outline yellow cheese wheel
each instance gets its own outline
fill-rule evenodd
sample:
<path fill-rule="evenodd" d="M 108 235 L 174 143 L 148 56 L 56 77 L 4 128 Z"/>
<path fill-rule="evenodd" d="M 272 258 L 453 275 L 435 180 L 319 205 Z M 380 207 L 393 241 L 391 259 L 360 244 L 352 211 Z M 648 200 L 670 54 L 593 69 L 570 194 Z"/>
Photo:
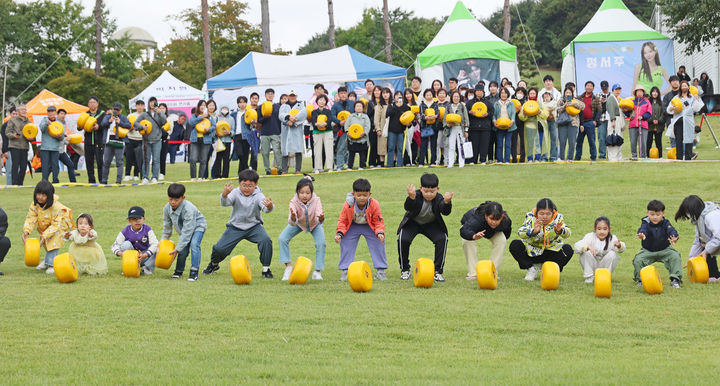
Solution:
<path fill-rule="evenodd" d="M 572 105 L 568 104 L 565 109 L 568 114 L 572 116 L 576 116 L 580 114 L 581 110 L 576 107 Z M 577 103 L 578 101 L 577 99 L 573 99 L 570 103 Z"/>
<path fill-rule="evenodd" d="M 28 123 L 23 127 L 22 131 L 23 135 L 28 141 L 32 141 L 33 140 L 37 137 L 38 131 L 38 127 L 32 123 Z"/>
<path fill-rule="evenodd" d="M 293 117 L 295 117 L 298 113 L 299 115 L 300 110 L 296 108 L 294 108 L 290 110 L 289 115 Z"/>
<path fill-rule="evenodd" d="M 145 135 L 149 135 L 153 129 L 153 125 L 151 121 L 147 120 L 142 120 L 139 124 L 144 128 L 140 130 L 140 134 Z"/>
<path fill-rule="evenodd" d="M 699 91 L 697 87 L 695 86 L 690 86 L 689 89 L 690 94 L 694 96 L 697 96 L 699 93 Z"/>
<path fill-rule="evenodd" d="M 634 108 L 634 101 L 632 97 L 628 97 L 621 100 L 620 101 L 619 106 L 622 110 L 626 111 L 633 110 Z"/>
<path fill-rule="evenodd" d="M 683 106 L 682 101 L 678 98 L 676 97 L 671 99 L 671 102 L 675 110 L 675 113 L 681 113 L 683 110 Z"/>
<path fill-rule="evenodd" d="M 217 134 L 220 137 L 230 135 L 231 128 L 229 122 L 225 121 L 226 120 L 222 120 L 218 122 L 216 126 Z"/>
<path fill-rule="evenodd" d="M 139 252 L 136 250 L 128 250 L 123 253 L 122 258 L 122 270 L 123 276 L 130 277 L 139 277 L 140 275 L 139 256 Z"/>
<path fill-rule="evenodd" d="M 131 127 L 133 127 L 137 119 L 137 114 L 133 113 L 129 115 L 127 117 Z"/>
<path fill-rule="evenodd" d="M 24 249 L 24 261 L 27 266 L 35 266 L 39 265 L 40 261 L 41 247 L 39 239 L 35 238 L 27 238 L 25 242 Z"/>
<path fill-rule="evenodd" d="M 420 107 L 417 105 L 411 105 L 409 110 L 416 114 L 418 114 L 420 111 Z"/>
<path fill-rule="evenodd" d="M 306 104 L 306 111 L 307 119 L 309 120 L 313 111 L 314 111 L 314 106 L 312 104 L 308 104 L 307 106 Z"/>
<path fill-rule="evenodd" d="M 435 269 L 433 260 L 426 258 L 419 258 L 416 263 L 413 277 L 414 287 L 429 288 L 434 284 L 434 279 Z"/>
<path fill-rule="evenodd" d="M 312 268 L 313 264 L 311 260 L 305 257 L 301 256 L 296 259 L 296 260 L 289 278 L 288 281 L 291 284 L 305 284 L 309 278 Z"/>
<path fill-rule="evenodd" d="M 443 106 L 439 106 L 438 111 L 439 119 L 442 121 L 444 119 L 446 112 L 446 108 Z"/>
<path fill-rule="evenodd" d="M 197 138 L 201 138 L 205 135 L 204 134 L 208 133 L 210 128 L 212 124 L 209 120 L 205 118 L 198 122 L 195 127 L 197 134 Z"/>
<path fill-rule="evenodd" d="M 230 271 L 234 281 L 237 284 L 249 284 L 252 279 L 252 275 L 248 259 L 243 255 L 238 255 L 231 258 L 230 263 Z"/>
<path fill-rule="evenodd" d="M 169 253 L 175 249 L 175 243 L 171 240 L 164 239 L 159 241 L 157 254 L 156 255 L 155 264 L 156 268 L 169 269 L 173 262 L 176 255 L 172 255 Z"/>
<path fill-rule="evenodd" d="M 515 107 L 516 113 L 520 111 L 521 107 L 521 102 L 517 99 L 513 99 L 515 98 L 511 99 L 511 100 Z"/>
<path fill-rule="evenodd" d="M 271 169 L 271 175 L 278 175 L 278 171 L 277 167 L 275 167 Z"/>
<path fill-rule="evenodd" d="M 76 264 L 74 258 L 68 253 L 62 253 L 54 258 L 53 263 L 55 274 L 58 280 L 62 283 L 68 283 L 76 281 L 78 278 L 78 272 Z"/>
<path fill-rule="evenodd" d="M 462 119 L 462 117 L 458 114 L 452 113 L 447 115 L 446 120 L 449 123 L 461 123 Z"/>
<path fill-rule="evenodd" d="M 96 118 L 89 116 L 86 120 L 83 127 L 86 132 L 90 132 L 94 130 L 93 129 L 94 126 L 97 122 Z"/>
<path fill-rule="evenodd" d="M 354 261 L 348 268 L 348 282 L 352 290 L 356 292 L 367 292 L 371 290 L 373 282 L 372 272 L 367 262 L 363 261 Z"/>
<path fill-rule="evenodd" d="M 611 271 L 606 268 L 600 268 L 595 270 L 594 279 L 594 293 L 596 297 L 607 298 L 611 297 L 612 284 L 611 283 Z"/>
<path fill-rule="evenodd" d="M 48 126 L 48 134 L 53 137 L 56 138 L 61 138 L 64 131 L 64 127 L 61 123 L 57 121 L 52 121 Z"/>
<path fill-rule="evenodd" d="M 509 129 L 512 125 L 512 121 L 508 118 L 498 118 L 496 122 L 497 125 L 499 130 L 505 130 Z"/>
<path fill-rule="evenodd" d="M 79 144 L 83 142 L 83 135 L 81 134 L 73 134 L 68 137 L 70 145 L 71 144 Z"/>
<path fill-rule="evenodd" d="M 116 131 L 119 138 L 124 138 L 128 135 L 129 131 L 129 129 L 123 128 L 119 127 L 121 128 L 116 127 Z"/>
<path fill-rule="evenodd" d="M 669 159 L 673 159 L 673 160 L 677 159 L 677 150 L 674 146 L 673 148 L 670 148 L 667 153 L 667 158 Z"/>
<path fill-rule="evenodd" d="M 169 121 L 166 121 L 166 122 L 162 127 L 165 132 L 169 132 L 171 128 L 171 126 Z"/>
<path fill-rule="evenodd" d="M 424 115 L 427 116 L 436 115 L 436 111 L 432 108 L 429 108 L 424 111 Z M 437 119 L 426 120 L 427 124 L 434 124 L 436 120 Z"/>
<path fill-rule="evenodd" d="M 407 126 L 415 120 L 415 115 L 416 114 L 411 111 L 405 111 L 400 117 L 400 122 L 405 126 Z"/>
<path fill-rule="evenodd" d="M 485 103 L 481 102 L 475 102 L 472 107 L 471 109 L 475 112 L 477 116 L 479 116 L 484 113 L 487 113 L 487 107 Z"/>
<path fill-rule="evenodd" d="M 485 289 L 496 290 L 498 283 L 498 277 L 495 265 L 491 260 L 481 260 L 476 264 L 477 280 L 478 284 L 481 289 Z"/>
<path fill-rule="evenodd" d="M 662 282 L 656 267 L 653 265 L 649 265 L 641 269 L 640 274 L 642 285 L 646 293 L 651 294 L 661 294 L 663 290 Z"/>
<path fill-rule="evenodd" d="M 555 262 L 551 261 L 547 261 L 542 265 L 541 272 L 541 278 L 540 276 L 541 288 L 544 290 L 555 290 L 559 287 L 560 279 L 560 270 L 559 265 Z"/>
<path fill-rule="evenodd" d="M 263 117 L 268 117 L 272 115 L 273 108 L 273 104 L 269 101 L 266 101 L 261 104 L 261 113 Z"/>
<path fill-rule="evenodd" d="M 89 115 L 88 113 L 84 113 L 80 114 L 77 120 L 77 126 L 78 130 L 85 127 L 84 126 L 84 125 Z"/>
<path fill-rule="evenodd" d="M 348 119 L 350 115 L 350 112 L 343 110 L 337 114 L 337 119 L 340 121 L 344 121 Z"/>
<path fill-rule="evenodd" d="M 655 147 L 654 147 L 649 150 L 649 157 L 653 159 L 655 159 L 659 158 L 659 149 Z"/>
<path fill-rule="evenodd" d="M 523 106 L 523 110 L 526 116 L 531 117 L 533 117 L 539 114 L 540 108 L 540 107 L 537 101 L 533 100 L 528 100 Z"/>
<path fill-rule="evenodd" d="M 689 259 L 687 264 L 688 272 L 688 276 L 691 282 L 700 283 L 707 283 L 709 279 L 709 270 L 707 262 L 702 256 L 696 256 L 696 257 Z"/>
<path fill-rule="evenodd" d="M 257 111 L 253 109 L 249 108 L 248 108 L 244 114 L 244 118 L 246 125 L 248 125 L 252 124 L 252 121 L 257 121 L 258 117 Z"/>
<path fill-rule="evenodd" d="M 353 139 L 360 139 L 364 133 L 364 129 L 362 125 L 358 124 L 352 124 L 348 129 L 348 135 Z"/>
<path fill-rule="evenodd" d="M 327 116 L 324 114 L 319 114 L 317 117 L 317 123 L 327 123 Z M 326 126 L 325 129 L 327 128 Z"/>

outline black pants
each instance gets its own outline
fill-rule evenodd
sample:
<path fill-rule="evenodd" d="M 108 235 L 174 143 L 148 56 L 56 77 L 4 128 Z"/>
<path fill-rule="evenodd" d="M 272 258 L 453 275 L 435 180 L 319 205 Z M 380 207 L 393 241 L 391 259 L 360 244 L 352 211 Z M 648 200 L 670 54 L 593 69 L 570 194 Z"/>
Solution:
<path fill-rule="evenodd" d="M 303 153 L 294 153 L 295 161 L 295 169 L 296 173 L 300 173 L 302 169 L 302 163 Z M 293 157 L 292 153 L 287 156 L 283 156 L 282 158 L 281 169 L 283 174 L 287 174 L 288 173 L 289 163 L 289 157 Z"/>
<path fill-rule="evenodd" d="M 524 243 L 520 240 L 515 240 L 511 241 L 509 248 L 510 253 L 515 259 L 521 269 L 528 269 L 535 264 L 540 264 L 550 260 L 557 263 L 562 271 L 564 266 L 570 261 L 574 253 L 572 246 L 568 244 L 563 244 L 560 251 L 545 250 L 541 255 L 533 257 L 529 256 Z"/>
<path fill-rule="evenodd" d="M 70 155 L 70 158 L 74 165 L 74 169 L 77 170 L 78 170 L 78 168 L 79 160 L 81 156 L 77 153 L 74 153 Z"/>
<path fill-rule="evenodd" d="M 410 271 L 409 254 L 411 244 L 417 234 L 422 234 L 433 242 L 435 251 L 434 259 L 435 271 L 443 274 L 447 245 L 448 235 L 443 232 L 438 222 L 432 222 L 427 224 L 421 225 L 410 219 L 405 226 L 399 232 L 397 241 L 398 245 L 399 263 L 402 271 Z"/>
<path fill-rule="evenodd" d="M 712 278 L 720 278 L 720 272 L 718 269 L 717 258 L 718 257 L 709 255 L 707 258 L 707 262 L 709 271 L 709 277 Z"/>
<path fill-rule="evenodd" d="M 426 137 L 421 137 L 421 143 L 418 156 L 418 165 L 426 165 L 426 156 L 429 151 L 432 151 L 430 159 L 429 164 L 434 164 L 438 158 L 437 149 L 437 143 L 438 133 L 434 133 L 432 136 Z M 430 148 L 428 152 L 428 147 Z"/>
<path fill-rule="evenodd" d="M 140 173 L 140 168 L 138 167 L 138 163 L 135 156 L 135 153 L 130 145 L 131 140 L 128 140 L 124 149 L 125 159 L 125 175 L 128 176 L 134 175 L 132 176 L 138 177 Z M 141 142 L 140 140 L 136 142 Z"/>
<path fill-rule="evenodd" d="M 674 129 L 676 148 L 676 156 L 677 160 L 691 160 L 692 154 L 693 143 L 683 143 L 683 119 L 678 119 L 674 125 Z"/>
<path fill-rule="evenodd" d="M 375 166 L 380 164 L 379 159 L 377 152 L 377 139 L 378 139 L 376 131 L 373 128 L 368 135 L 369 143 L 370 141 L 369 150 L 369 159 L 368 164 L 371 166 Z"/>
<path fill-rule="evenodd" d="M 243 139 L 241 135 L 236 135 L 234 138 L 234 150 L 239 160 L 238 173 L 243 170 L 248 169 L 250 166 L 253 170 L 257 170 L 257 154 L 253 153 L 247 140 Z"/>
<path fill-rule="evenodd" d="M 490 136 L 490 140 L 488 144 L 488 161 L 494 160 L 498 159 L 496 157 L 496 149 L 497 135 L 495 131 L 491 130 Z"/>
<path fill-rule="evenodd" d="M 348 143 L 348 168 L 353 168 L 354 164 L 355 156 L 358 155 L 359 159 L 359 168 L 366 168 L 366 163 L 368 151 L 368 145 L 363 143 Z"/>
<path fill-rule="evenodd" d="M 22 186 L 25 176 L 28 164 L 27 158 L 28 154 L 28 149 L 20 149 L 10 148 L 10 154 L 12 161 L 11 175 L 13 184 L 18 186 Z"/>
<path fill-rule="evenodd" d="M 9 238 L 4 236 L 0 238 L 0 262 L 4 261 L 4 259 L 8 252 L 11 247 L 11 242 Z"/>
<path fill-rule="evenodd" d="M 411 139 L 410 148 L 411 151 L 413 156 L 411 160 L 409 154 L 406 149 L 404 153 L 403 160 L 403 164 L 407 166 L 408 165 L 413 165 L 417 164 L 418 156 L 418 152 L 419 148 L 415 141 Z"/>
<path fill-rule="evenodd" d="M 473 156 L 469 162 L 482 163 L 487 161 L 490 137 L 491 135 L 491 130 L 477 130 L 479 129 L 472 130 L 472 128 L 469 132 L 468 138 L 472 144 L 473 148 Z"/>
<path fill-rule="evenodd" d="M 128 154 L 130 154 L 134 160 L 135 174 L 133 175 L 138 176 L 139 172 L 143 168 L 144 161 L 143 140 L 129 140 L 125 148 Z M 126 175 L 129 175 L 130 167 L 126 164 Z"/>
<path fill-rule="evenodd" d="M 166 173 L 166 165 L 167 155 L 169 150 L 168 139 L 162 140 L 160 159 L 160 174 L 165 175 Z"/>
<path fill-rule="evenodd" d="M 526 156 L 524 141 L 524 125 L 518 124 L 517 129 L 513 133 L 511 139 L 511 155 L 512 159 L 511 162 L 515 163 L 515 162 L 525 162 Z M 519 161 L 517 159 L 518 154 L 521 156 Z M 518 142 L 520 147 L 518 152 Z"/>
<path fill-rule="evenodd" d="M 88 175 L 88 183 L 96 183 L 97 180 L 101 179 L 104 148 L 104 145 L 91 144 L 85 143 L 84 149 L 85 151 L 85 158 L 86 168 Z M 95 175 L 95 167 L 96 163 L 98 170 L 98 177 L 96 181 Z"/>
<path fill-rule="evenodd" d="M 230 145 L 229 142 L 226 146 L 226 150 L 221 152 L 216 153 L 216 158 L 213 167 L 212 174 L 214 178 L 228 178 L 229 176 L 230 159 L 231 153 Z"/>
<path fill-rule="evenodd" d="M 649 151 L 652 147 L 653 141 L 654 139 L 656 147 L 659 153 L 659 158 L 662 158 L 662 140 L 663 132 L 659 130 L 654 131 L 649 131 L 647 139 L 646 148 L 649 155 Z"/>

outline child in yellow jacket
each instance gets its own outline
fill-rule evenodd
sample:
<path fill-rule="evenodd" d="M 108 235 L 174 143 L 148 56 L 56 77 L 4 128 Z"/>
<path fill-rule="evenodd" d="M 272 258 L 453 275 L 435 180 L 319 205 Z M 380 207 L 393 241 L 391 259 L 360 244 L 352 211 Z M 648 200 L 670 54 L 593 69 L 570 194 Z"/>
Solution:
<path fill-rule="evenodd" d="M 39 270 L 46 270 L 46 274 L 54 274 L 53 264 L 53 260 L 57 255 L 64 244 L 63 236 L 73 228 L 72 211 L 59 202 L 55 194 L 53 185 L 48 180 L 42 180 L 36 185 L 33 195 L 33 203 L 30 208 L 23 227 L 23 233 L 22 238 L 24 243 L 35 227 L 40 235 L 40 244 L 45 247 L 46 251 L 44 261 L 35 268 Z"/>

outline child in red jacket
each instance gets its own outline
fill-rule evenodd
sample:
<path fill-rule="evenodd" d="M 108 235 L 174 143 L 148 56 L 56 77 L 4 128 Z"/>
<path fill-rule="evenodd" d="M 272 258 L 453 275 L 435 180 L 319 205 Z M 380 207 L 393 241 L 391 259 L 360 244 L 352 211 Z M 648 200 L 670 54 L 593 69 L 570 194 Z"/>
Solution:
<path fill-rule="evenodd" d="M 376 272 L 375 279 L 380 280 L 387 280 L 385 271 L 387 267 L 387 261 L 384 242 L 385 238 L 385 227 L 378 201 L 371 198 L 371 183 L 365 179 L 357 179 L 353 184 L 353 192 L 348 194 L 338 220 L 335 241 L 340 244 L 341 254 L 339 268 L 342 272 L 341 280 L 346 282 L 348 266 L 354 261 L 356 248 L 361 234 L 365 237 Z"/>

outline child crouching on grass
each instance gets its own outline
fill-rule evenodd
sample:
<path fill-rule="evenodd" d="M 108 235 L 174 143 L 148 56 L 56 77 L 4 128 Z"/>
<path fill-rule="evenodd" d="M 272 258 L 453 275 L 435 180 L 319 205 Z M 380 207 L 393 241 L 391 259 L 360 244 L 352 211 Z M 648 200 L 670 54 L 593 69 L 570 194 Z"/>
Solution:
<path fill-rule="evenodd" d="M 594 223 L 594 231 L 585 235 L 583 239 L 575 243 L 574 248 L 575 252 L 579 254 L 579 260 L 582 267 L 585 283 L 593 283 L 595 270 L 599 268 L 606 268 L 614 272 L 619 260 L 619 254 L 625 251 L 625 243 L 621 242 L 617 237 L 611 233 L 610 221 L 607 217 L 601 216 L 596 219 Z"/>
<path fill-rule="evenodd" d="M 76 224 L 77 228 L 69 232 L 64 235 L 64 240 L 70 242 L 68 253 L 74 258 L 77 267 L 78 273 L 85 273 L 91 275 L 104 275 L 108 273 L 108 267 L 105 255 L 103 249 L 96 241 L 98 236 L 94 228 L 93 219 L 91 215 L 82 213 L 77 219 Z"/>
<path fill-rule="evenodd" d="M 498 271 L 503 259 L 503 254 L 507 241 L 511 234 L 512 222 L 500 203 L 493 201 L 487 201 L 482 204 L 470 210 L 464 214 L 461 220 L 461 225 L 460 234 L 463 239 L 462 244 L 468 267 L 467 280 L 473 280 L 477 279 L 476 267 L 478 261 L 476 240 L 484 238 L 488 239 L 492 244 L 492 249 L 490 257 Z"/>
<path fill-rule="evenodd" d="M 364 236 L 373 262 L 373 266 L 377 271 L 375 276 L 376 280 L 387 280 L 386 272 L 387 262 L 385 247 L 385 226 L 378 201 L 370 197 L 371 193 L 371 183 L 365 179 L 356 179 L 353 184 L 353 192 L 347 195 L 337 223 L 335 241 L 340 244 L 341 254 L 339 268 L 342 272 L 340 281 L 347 281 L 348 268 L 355 258 L 355 254 L 360 236 Z"/>
<path fill-rule="evenodd" d="M 239 183 L 237 188 L 233 188 L 232 184 L 226 184 L 220 198 L 221 206 L 232 206 L 232 211 L 226 228 L 219 241 L 213 246 L 211 261 L 202 274 L 211 274 L 219 270 L 219 265 L 232 251 L 240 241 L 247 240 L 257 245 L 262 265 L 262 277 L 270 279 L 274 277 L 270 269 L 270 265 L 272 257 L 272 242 L 263 225 L 262 212 L 267 213 L 271 212 L 274 206 L 272 199 L 265 196 L 257 185 L 259 176 L 255 170 L 247 169 L 240 172 L 238 176 Z"/>
<path fill-rule="evenodd" d="M 168 202 L 163 209 L 163 228 L 162 239 L 170 239 L 174 227 L 180 235 L 174 250 L 169 253 L 173 255 L 177 255 L 176 268 L 171 278 L 180 278 L 184 271 L 187 256 L 192 252 L 191 263 L 191 268 L 188 281 L 197 281 L 201 258 L 201 243 L 207 228 L 207 223 L 205 218 L 195 205 L 185 199 L 185 185 L 174 183 L 167 188 Z"/>
<path fill-rule="evenodd" d="M 286 265 L 282 280 L 287 282 L 292 272 L 292 267 L 290 257 L 290 250 L 289 243 L 292 238 L 303 232 L 307 232 L 311 233 L 315 242 L 316 253 L 315 258 L 315 270 L 312 275 L 312 280 L 323 280 L 321 272 L 324 268 L 326 245 L 323 224 L 325 217 L 320 199 L 314 192 L 313 179 L 309 175 L 299 180 L 296 186 L 296 193 L 289 203 L 289 212 L 288 225 L 279 236 L 280 256 L 280 262 Z"/>
<path fill-rule="evenodd" d="M 554 203 L 548 198 L 543 198 L 536 203 L 536 208 L 527 213 L 523 224 L 518 230 L 519 240 L 512 241 L 509 248 L 510 252 L 517 262 L 520 268 L 527 270 L 525 280 L 532 281 L 536 279 L 542 264 L 547 261 L 557 262 L 561 271 L 572 257 L 574 252 L 571 245 L 563 243 L 563 240 L 571 235 L 571 230 L 564 222 L 563 215 L 559 213 Z"/>
<path fill-rule="evenodd" d="M 642 223 L 637 235 L 642 241 L 642 250 L 633 258 L 634 272 L 634 278 L 637 284 L 641 285 L 640 276 L 640 270 L 646 266 L 650 265 L 657 262 L 662 262 L 669 271 L 671 284 L 671 288 L 681 288 L 682 276 L 682 265 L 680 253 L 672 247 L 677 242 L 679 235 L 668 219 L 664 218 L 665 206 L 660 200 L 651 200 L 647 206 L 647 216 L 642 219 Z"/>
<path fill-rule="evenodd" d="M 696 231 L 694 240 L 689 255 L 690 258 L 697 256 L 701 256 L 707 260 L 710 275 L 709 282 L 720 282 L 720 272 L 718 272 L 717 257 L 720 253 L 720 207 L 714 202 L 709 201 L 705 202 L 697 195 L 690 195 L 683 200 L 675 216 L 676 221 L 689 219 L 694 226 Z"/>
<path fill-rule="evenodd" d="M 36 186 L 33 193 L 33 202 L 26 217 L 23 229 L 22 239 L 24 243 L 34 228 L 37 228 L 40 238 L 40 245 L 46 249 L 45 260 L 36 267 L 37 270 L 44 270 L 48 274 L 54 274 L 53 261 L 64 244 L 63 236 L 73 228 L 72 215 L 72 211 L 59 202 L 56 197 L 53 185 L 48 180 L 42 180 Z"/>
<path fill-rule="evenodd" d="M 158 248 L 158 240 L 150 226 L 145 224 L 145 212 L 142 207 L 134 206 L 129 209 L 127 219 L 130 225 L 126 226 L 118 235 L 112 247 L 112 251 L 116 256 L 121 257 L 125 251 L 132 250 L 137 250 L 139 254 L 139 262 L 141 269 L 141 273 L 145 275 L 151 275 L 155 269 L 155 258 Z"/>

